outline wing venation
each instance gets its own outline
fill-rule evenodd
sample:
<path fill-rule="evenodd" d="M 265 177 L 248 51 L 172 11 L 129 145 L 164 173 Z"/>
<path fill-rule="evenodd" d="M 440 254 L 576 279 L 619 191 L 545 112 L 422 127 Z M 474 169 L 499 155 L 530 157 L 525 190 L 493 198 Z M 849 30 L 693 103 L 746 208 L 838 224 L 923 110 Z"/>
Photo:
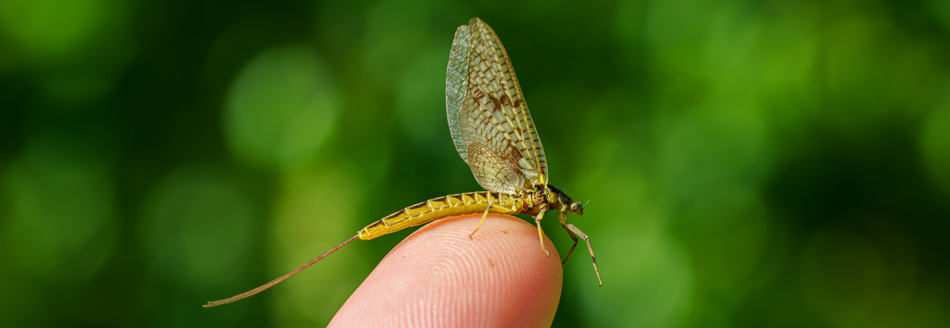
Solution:
<path fill-rule="evenodd" d="M 519 84 L 505 50 L 492 29 L 478 18 L 473 18 L 467 26 L 459 27 L 454 39 L 447 72 L 446 98 L 448 121 L 453 140 L 462 159 L 470 166 L 480 185 L 488 190 L 504 192 L 529 188 L 533 185 L 547 183 L 547 165 L 542 146 Z M 473 161 L 473 148 L 475 144 L 486 147 L 479 156 L 492 160 Z M 520 179 L 513 179 L 507 175 L 512 173 L 519 175 Z M 496 175 L 494 179 L 487 179 L 491 175 Z"/>

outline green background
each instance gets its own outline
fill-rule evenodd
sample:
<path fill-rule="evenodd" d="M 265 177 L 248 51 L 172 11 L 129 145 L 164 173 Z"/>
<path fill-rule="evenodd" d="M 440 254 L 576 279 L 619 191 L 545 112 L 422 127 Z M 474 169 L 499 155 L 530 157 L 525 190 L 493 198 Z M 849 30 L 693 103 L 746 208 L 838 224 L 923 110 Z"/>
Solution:
<path fill-rule="evenodd" d="M 283 284 L 249 300 L 207 311 L 199 305 L 257 286 L 326 251 L 372 221 L 427 198 L 481 189 L 453 148 L 444 113 L 445 69 L 455 28 L 478 15 L 495 29 L 508 50 L 545 146 L 552 183 L 589 207 L 570 220 L 591 236 L 605 284 L 599 289 L 584 250 L 566 265 L 563 294 L 554 325 L 560 327 L 950 327 L 950 4 L 946 1 L 610 1 L 580 5 L 573 1 L 510 2 L 382 1 L 311 2 L 3 0 L 0 9 L 0 325 L 5 327 L 76 326 L 182 327 L 324 325 L 380 259 L 410 231 L 349 246 Z M 562 254 L 571 242 L 553 219 L 543 224 Z"/>

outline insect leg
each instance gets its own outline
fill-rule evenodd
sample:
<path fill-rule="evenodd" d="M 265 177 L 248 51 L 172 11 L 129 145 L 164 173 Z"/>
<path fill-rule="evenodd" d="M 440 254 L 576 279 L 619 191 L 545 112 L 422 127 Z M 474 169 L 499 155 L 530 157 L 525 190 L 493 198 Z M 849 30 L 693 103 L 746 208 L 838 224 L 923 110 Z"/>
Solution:
<path fill-rule="evenodd" d="M 497 213 L 502 213 L 502 214 L 514 212 L 515 208 L 514 207 L 510 209 L 498 206 L 498 205 L 490 203 L 483 214 L 479 223 L 474 231 L 470 234 L 470 238 L 474 237 L 473 236 L 480 228 L 488 214 L 492 209 L 495 209 Z"/>
<path fill-rule="evenodd" d="M 536 225 L 538 229 L 539 236 L 541 248 L 545 252 L 547 256 L 550 256 L 550 253 L 545 249 L 544 244 L 543 234 L 540 221 L 543 217 L 543 214 L 547 211 L 547 207 L 545 206 L 544 206 L 535 218 Z"/>
<path fill-rule="evenodd" d="M 485 219 L 490 210 L 494 205 L 489 205 L 486 209 L 482 216 L 480 221 L 476 228 L 470 235 L 470 239 L 472 239 L 474 234 L 479 230 Z"/>
<path fill-rule="evenodd" d="M 560 222 L 562 226 L 567 232 L 574 242 L 567 255 L 562 262 L 562 267 L 570 257 L 575 248 L 578 243 L 578 238 L 576 234 L 566 226 L 568 225 L 567 220 L 567 216 L 565 212 L 559 212 L 559 216 Z"/>
<path fill-rule="evenodd" d="M 597 267 L 596 263 L 596 259 L 593 252 L 590 241 L 588 236 L 575 226 L 573 224 L 567 223 L 565 219 L 564 223 L 564 227 L 571 233 L 575 234 L 586 242 L 590 253 L 591 254 L 593 266 L 599 282 L 599 285 L 602 286 L 602 280 Z"/>

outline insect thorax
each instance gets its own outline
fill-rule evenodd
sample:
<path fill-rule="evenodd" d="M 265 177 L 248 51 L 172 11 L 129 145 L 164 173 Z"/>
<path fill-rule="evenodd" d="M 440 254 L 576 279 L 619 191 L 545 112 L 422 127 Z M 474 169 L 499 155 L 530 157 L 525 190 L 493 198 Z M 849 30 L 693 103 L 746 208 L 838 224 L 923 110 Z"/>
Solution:
<path fill-rule="evenodd" d="M 543 211 L 562 211 L 577 214 L 582 214 L 573 200 L 562 191 L 549 184 L 545 185 L 536 185 L 535 189 L 520 190 L 516 197 L 520 200 L 520 213 L 534 216 Z"/>
<path fill-rule="evenodd" d="M 520 213 L 534 216 L 541 212 L 543 208 L 547 203 L 544 191 L 542 190 L 535 190 L 529 189 L 527 190 L 520 190 L 517 195 L 517 197 L 520 201 Z"/>

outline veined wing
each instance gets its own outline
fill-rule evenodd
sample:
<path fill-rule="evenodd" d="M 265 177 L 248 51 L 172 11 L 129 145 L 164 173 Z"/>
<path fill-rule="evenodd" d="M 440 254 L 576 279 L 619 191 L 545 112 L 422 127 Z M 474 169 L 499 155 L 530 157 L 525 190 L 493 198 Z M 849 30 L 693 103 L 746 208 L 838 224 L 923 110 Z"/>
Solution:
<path fill-rule="evenodd" d="M 453 140 L 461 157 L 471 168 L 480 185 L 487 190 L 511 193 L 540 184 L 547 184 L 547 166 L 542 146 L 513 69 L 505 50 L 492 29 L 478 18 L 472 18 L 469 23 L 458 28 L 454 39 L 447 71 L 446 96 L 448 121 Z"/>

